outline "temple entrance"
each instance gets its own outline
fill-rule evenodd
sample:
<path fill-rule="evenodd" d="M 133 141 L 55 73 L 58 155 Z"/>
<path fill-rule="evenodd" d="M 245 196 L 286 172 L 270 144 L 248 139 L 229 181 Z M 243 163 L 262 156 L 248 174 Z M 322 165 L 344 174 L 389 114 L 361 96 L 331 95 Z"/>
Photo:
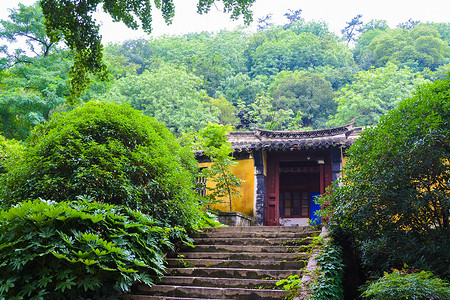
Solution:
<path fill-rule="evenodd" d="M 314 197 L 320 194 L 320 169 L 316 162 L 280 162 L 279 175 L 279 225 L 294 225 L 302 226 L 307 225 L 307 220 L 315 218 L 314 211 Z"/>
<path fill-rule="evenodd" d="M 323 150 L 317 150 L 313 152 L 304 151 L 285 153 L 269 153 L 267 159 L 267 173 L 265 225 L 270 226 L 301 226 L 308 225 L 308 220 L 317 221 L 321 220 L 313 213 L 321 207 L 315 203 L 314 199 L 321 194 L 325 192 L 325 187 L 331 184 L 332 171 L 331 164 L 331 151 Z"/>

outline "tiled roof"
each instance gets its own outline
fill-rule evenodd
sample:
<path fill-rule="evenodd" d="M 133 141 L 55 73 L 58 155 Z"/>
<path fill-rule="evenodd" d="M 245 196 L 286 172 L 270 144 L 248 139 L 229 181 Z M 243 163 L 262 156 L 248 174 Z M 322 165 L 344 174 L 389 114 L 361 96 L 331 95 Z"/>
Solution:
<path fill-rule="evenodd" d="M 299 131 L 274 131 L 258 129 L 254 131 L 232 132 L 227 136 L 235 152 L 246 152 L 254 150 L 291 150 L 317 148 L 327 148 L 337 146 L 342 146 L 346 147 L 350 146 L 357 137 L 362 128 L 354 127 L 354 119 L 350 123 L 344 126 L 317 130 Z"/>

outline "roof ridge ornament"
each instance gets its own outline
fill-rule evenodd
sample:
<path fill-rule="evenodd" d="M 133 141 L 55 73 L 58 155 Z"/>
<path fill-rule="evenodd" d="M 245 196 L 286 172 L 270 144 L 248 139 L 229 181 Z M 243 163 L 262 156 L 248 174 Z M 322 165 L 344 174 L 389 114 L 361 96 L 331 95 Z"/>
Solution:
<path fill-rule="evenodd" d="M 267 130 L 259 128 L 255 128 L 254 133 L 256 137 L 260 138 L 283 139 L 293 139 L 316 138 L 321 137 L 334 136 L 348 133 L 348 132 L 352 131 L 354 125 L 357 118 L 353 118 L 348 124 L 342 126 L 330 128 L 322 129 L 311 130 L 295 131 L 277 131 Z"/>

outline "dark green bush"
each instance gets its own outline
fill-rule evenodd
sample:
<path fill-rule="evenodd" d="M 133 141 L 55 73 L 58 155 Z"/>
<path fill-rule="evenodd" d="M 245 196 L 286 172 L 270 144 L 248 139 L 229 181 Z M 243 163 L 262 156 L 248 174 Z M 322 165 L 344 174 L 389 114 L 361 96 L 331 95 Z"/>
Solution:
<path fill-rule="evenodd" d="M 27 141 L 27 147 L 22 159 L 9 169 L 3 183 L 2 195 L 4 207 L 8 207 L 16 202 L 40 198 L 58 201 L 75 200 L 78 195 L 88 195 L 98 202 L 122 205 L 147 213 L 167 226 L 184 226 L 188 231 L 201 222 L 204 214 L 198 204 L 198 196 L 194 190 L 197 163 L 192 153 L 178 144 L 172 134 L 160 123 L 125 104 L 121 105 L 99 102 L 90 102 L 71 111 L 53 116 L 51 120 L 36 128 Z"/>
<path fill-rule="evenodd" d="M 344 175 L 333 188 L 332 193 L 325 193 L 320 200 L 324 209 L 323 213 L 330 215 L 329 224 L 333 232 L 339 230 L 351 237 L 360 255 L 362 265 L 365 275 L 378 277 L 392 268 L 400 269 L 405 263 L 417 269 L 432 271 L 441 278 L 450 280 L 450 230 L 450 90 L 450 80 L 444 80 L 420 86 L 413 97 L 404 100 L 394 109 L 384 116 L 376 126 L 364 129 L 361 135 L 350 148 L 348 152 L 349 157 L 343 171 Z"/>
<path fill-rule="evenodd" d="M 395 269 L 391 274 L 385 273 L 384 276 L 370 284 L 364 291 L 362 295 L 367 299 L 380 300 L 393 300 L 402 299 L 423 300 L 427 300 L 431 299 L 436 300 L 445 300 L 450 299 L 450 284 L 436 277 L 430 272 L 423 271 L 416 273 L 409 274 Z"/>
<path fill-rule="evenodd" d="M 134 281 L 152 284 L 151 275 L 160 275 L 164 269 L 163 253 L 173 249 L 173 241 L 186 237 L 184 229 L 158 227 L 150 216 L 131 210 L 125 207 L 83 200 L 67 202 L 56 202 L 36 200 L 20 203 L 11 208 L 0 212 L 0 299 L 113 299 L 121 292 L 127 290 Z"/>

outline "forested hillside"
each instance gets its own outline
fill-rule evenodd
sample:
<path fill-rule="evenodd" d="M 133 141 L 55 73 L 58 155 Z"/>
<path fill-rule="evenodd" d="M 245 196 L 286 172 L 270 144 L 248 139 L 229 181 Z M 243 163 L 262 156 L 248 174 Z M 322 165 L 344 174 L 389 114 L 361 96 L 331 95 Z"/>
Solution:
<path fill-rule="evenodd" d="M 425 82 L 448 77 L 450 69 L 450 23 L 424 23 L 410 20 L 390 29 L 384 20 L 373 20 L 365 24 L 361 23 L 358 16 L 351 20 L 340 36 L 332 33 L 325 22 L 304 21 L 300 10 L 286 13 L 286 23 L 278 26 L 272 25 L 266 20 L 260 20 L 257 33 L 242 29 L 215 33 L 202 32 L 183 35 L 133 40 L 105 46 L 103 58 L 110 71 L 110 79 L 106 83 L 92 76 L 90 88 L 79 99 L 79 104 L 91 100 L 125 102 L 162 122 L 176 135 L 186 131 L 202 129 L 208 122 L 231 124 L 239 130 L 248 130 L 257 127 L 275 130 L 312 129 L 345 124 L 357 116 L 356 125 L 375 125 L 381 116 L 398 104 L 400 100 L 411 96 L 416 86 Z M 25 139 L 34 126 L 47 120 L 54 112 L 74 109 L 64 101 L 69 93 L 69 71 L 74 58 L 63 44 L 54 45 L 45 34 L 42 12 L 39 5 L 18 7 L 11 11 L 9 20 L 2 20 L 0 27 L 1 46 L 0 71 L 0 131 L 6 138 Z M 12 49 L 11 43 L 20 39 L 21 49 Z"/>

